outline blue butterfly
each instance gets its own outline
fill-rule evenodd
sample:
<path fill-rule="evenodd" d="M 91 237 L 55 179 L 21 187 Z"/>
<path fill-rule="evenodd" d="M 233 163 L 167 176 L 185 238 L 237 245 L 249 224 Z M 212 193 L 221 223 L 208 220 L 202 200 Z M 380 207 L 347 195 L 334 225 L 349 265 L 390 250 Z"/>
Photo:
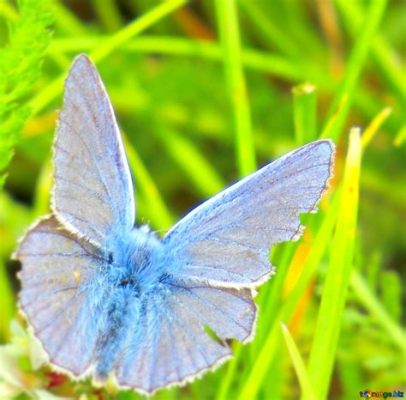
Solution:
<path fill-rule="evenodd" d="M 54 180 L 52 214 L 40 219 L 20 241 L 15 257 L 22 261 L 20 304 L 22 310 L 48 355 L 51 363 L 76 377 L 89 376 L 102 383 L 112 374 L 120 386 L 133 388 L 148 395 L 161 388 L 190 381 L 209 368 L 215 368 L 232 355 L 225 339 L 234 338 L 244 343 L 253 339 L 257 308 L 253 300 L 254 289 L 270 278 L 274 271 L 269 262 L 269 247 L 274 244 L 297 239 L 301 236 L 300 213 L 313 212 L 332 175 L 334 146 L 330 140 L 320 140 L 304 146 L 269 164 L 200 205 L 178 222 L 164 237 L 160 238 L 146 226 L 135 227 L 135 206 L 131 176 L 113 110 L 97 71 L 86 56 L 82 55 L 75 59 L 66 81 L 63 108 L 60 115 L 54 147 Z M 207 332 L 208 326 L 223 343 L 213 339 Z"/>

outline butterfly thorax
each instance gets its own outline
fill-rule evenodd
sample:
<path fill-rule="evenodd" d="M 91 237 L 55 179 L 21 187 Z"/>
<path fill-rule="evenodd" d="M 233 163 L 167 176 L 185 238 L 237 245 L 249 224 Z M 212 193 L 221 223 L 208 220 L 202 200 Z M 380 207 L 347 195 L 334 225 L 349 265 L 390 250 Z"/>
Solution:
<path fill-rule="evenodd" d="M 134 295 L 139 295 L 147 292 L 153 288 L 155 282 L 159 281 L 160 268 L 157 260 L 161 251 L 162 243 L 155 234 L 146 225 L 139 228 L 134 228 L 130 234 L 122 235 L 115 235 L 108 239 L 105 250 L 107 263 L 105 270 L 105 277 L 109 284 L 112 290 L 117 289 L 134 290 Z"/>

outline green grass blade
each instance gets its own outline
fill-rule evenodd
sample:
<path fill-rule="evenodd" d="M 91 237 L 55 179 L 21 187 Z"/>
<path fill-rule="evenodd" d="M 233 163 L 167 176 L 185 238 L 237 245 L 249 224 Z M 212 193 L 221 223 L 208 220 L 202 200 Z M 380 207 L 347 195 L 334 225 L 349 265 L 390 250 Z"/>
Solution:
<path fill-rule="evenodd" d="M 113 32 L 121 28 L 122 24 L 122 19 L 119 11 L 117 7 L 118 7 L 117 3 L 113 0 L 92 0 L 93 8 L 101 23 L 104 28 L 109 32 Z"/>
<path fill-rule="evenodd" d="M 287 320 L 292 315 L 304 292 L 314 277 L 323 257 L 326 252 L 331 240 L 334 228 L 338 216 L 340 201 L 340 190 L 335 195 L 327 213 L 324 217 L 320 226 L 315 236 L 313 241 L 316 245 L 312 246 L 304 262 L 301 274 L 292 290 L 283 302 L 283 306 L 280 315 L 280 320 Z"/>
<path fill-rule="evenodd" d="M 395 57 L 393 57 L 393 51 L 380 33 L 376 34 L 372 44 L 371 53 L 373 60 L 381 72 L 383 77 L 388 83 L 391 89 L 399 98 L 403 106 L 406 107 L 406 81 L 404 78 L 404 73 L 398 65 L 397 65 Z M 365 11 L 363 9 L 361 5 L 362 3 L 358 1 L 337 0 L 336 3 L 339 10 L 343 15 L 346 27 L 355 38 L 362 22 L 362 17 Z"/>
<path fill-rule="evenodd" d="M 116 33 L 110 36 L 93 51 L 90 54 L 91 59 L 97 62 L 103 59 L 115 49 L 119 47 L 124 43 L 156 23 L 163 18 L 187 2 L 187 0 L 169 0 L 160 4 L 131 23 Z"/>
<path fill-rule="evenodd" d="M 172 129 L 166 129 L 159 134 L 162 142 L 165 146 L 169 154 L 175 161 L 183 171 L 184 173 L 202 196 L 207 197 L 217 193 L 225 187 L 225 183 L 214 167 L 209 162 L 193 144 L 189 140 Z"/>
<path fill-rule="evenodd" d="M 228 93 L 230 100 L 235 128 L 237 156 L 237 163 L 240 175 L 244 176 L 256 169 L 255 151 L 251 123 L 251 114 L 249 101 L 242 63 L 241 47 L 238 24 L 238 18 L 235 0 L 216 0 L 216 8 L 218 19 L 218 23 L 223 51 L 223 56 Z"/>
<path fill-rule="evenodd" d="M 241 51 L 241 59 L 244 66 L 254 71 L 263 72 L 284 80 L 298 84 L 309 79 L 321 89 L 333 94 L 337 93 L 337 83 L 326 73 L 322 73 L 314 67 L 306 69 L 299 67 L 296 62 L 282 56 L 245 47 Z M 206 60 L 223 61 L 222 52 L 218 44 L 202 40 L 192 40 L 179 37 L 155 36 L 141 36 L 122 44 L 122 50 L 127 52 L 170 55 L 179 56 L 198 57 Z M 54 40 L 50 52 L 52 53 L 60 51 L 77 53 L 83 51 L 90 52 L 101 42 L 105 41 L 105 36 L 85 36 L 79 41 L 72 38 L 58 38 Z M 354 93 L 354 101 L 358 108 L 371 115 L 375 112 L 375 104 L 378 100 L 371 91 L 367 95 L 362 91 Z M 325 124 L 324 131 L 330 130 L 332 126 Z M 343 99 L 347 96 L 343 96 L 338 108 L 344 104 Z"/>
<path fill-rule="evenodd" d="M 294 87 L 293 90 L 294 121 L 296 141 L 298 146 L 316 139 L 317 133 L 317 98 L 316 89 L 311 83 L 307 83 Z"/>
<path fill-rule="evenodd" d="M 173 11 L 187 2 L 187 0 L 169 0 L 162 3 L 126 26 L 114 34 L 105 38 L 105 40 L 98 43 L 97 47 L 88 56 L 96 63 L 100 61 L 106 57 L 117 48 L 121 46 L 134 36 L 142 32 L 152 25 L 153 25 Z M 57 96 L 62 92 L 63 84 L 66 74 L 65 72 L 53 81 L 32 100 L 31 105 L 34 113 L 38 113 L 42 110 Z"/>
<path fill-rule="evenodd" d="M 282 53 L 296 58 L 299 54 L 299 50 L 296 44 L 286 32 L 278 27 L 274 21 L 266 15 L 257 2 L 249 0 L 239 0 L 239 3 L 247 18 L 252 21 L 253 26 L 261 33 L 258 37 L 265 38 L 270 45 L 275 47 Z"/>
<path fill-rule="evenodd" d="M 391 108 L 387 107 L 386 107 L 379 113 L 378 113 L 368 126 L 363 133 L 362 138 L 362 144 L 363 150 L 369 144 L 376 134 L 382 125 L 392 112 Z"/>
<path fill-rule="evenodd" d="M 354 398 L 354 389 L 362 388 L 364 385 L 364 381 L 362 377 L 362 367 L 359 362 L 349 361 L 339 361 L 339 370 L 338 370 L 340 382 L 343 392 L 340 397 L 342 399 L 350 399 Z"/>
<path fill-rule="evenodd" d="M 386 332 L 387 334 L 406 356 L 406 334 L 398 324 L 391 317 L 367 285 L 365 281 L 357 271 L 353 271 L 351 275 L 351 287 L 360 302 L 371 314 Z"/>
<path fill-rule="evenodd" d="M 300 384 L 302 394 L 305 399 L 310 400 L 315 400 L 316 398 L 314 392 L 313 387 L 311 383 L 303 360 L 298 349 L 294 340 L 285 324 L 281 323 L 281 327 L 283 334 L 284 339 L 289 352 L 290 357 Z"/>
<path fill-rule="evenodd" d="M 317 399 L 326 399 L 331 378 L 344 308 L 349 284 L 354 252 L 354 240 L 356 232 L 357 222 L 359 179 L 362 148 L 359 129 L 352 129 L 350 136 L 350 141 L 341 196 L 340 207 L 336 230 L 332 245 L 334 249 L 330 256 L 329 266 L 323 289 L 323 293 L 315 330 L 309 362 L 309 373 Z"/>
<path fill-rule="evenodd" d="M 337 194 L 332 204 L 324 218 L 316 235 L 314 241 L 317 245 L 312 246 L 304 262 L 302 272 L 295 286 L 286 298 L 282 303 L 282 307 L 279 311 L 273 325 L 270 329 L 267 336 L 264 341 L 248 376 L 242 388 L 240 398 L 242 400 L 256 397 L 261 386 L 266 378 L 267 373 L 275 355 L 280 338 L 280 334 L 279 323 L 283 321 L 289 321 L 296 307 L 314 275 L 327 248 L 330 243 L 333 230 L 337 217 L 339 206 Z"/>
<path fill-rule="evenodd" d="M 221 48 L 217 44 L 202 40 L 194 40 L 178 37 L 156 36 L 143 36 L 130 40 L 122 46 L 123 50 L 129 52 L 162 54 L 176 56 L 182 56 L 197 57 L 210 60 L 219 61 L 223 59 Z M 245 67 L 264 72 L 286 79 L 291 80 L 298 83 L 306 79 L 306 75 L 302 70 L 297 68 L 294 62 L 288 60 L 284 57 L 245 47 L 242 51 L 242 62 Z M 53 41 L 51 45 L 50 52 L 60 51 L 77 53 L 85 51 L 86 52 L 92 51 L 99 43 L 105 41 L 105 36 L 85 36 L 79 41 L 72 38 L 58 38 Z"/>
<path fill-rule="evenodd" d="M 217 393 L 216 400 L 226 400 L 230 397 L 229 392 L 231 386 L 236 374 L 238 374 L 237 370 L 239 358 L 242 352 L 242 345 L 238 345 L 238 346 L 234 352 L 234 358 L 229 361 L 226 372 L 221 382 L 219 389 Z"/>
<path fill-rule="evenodd" d="M 365 20 L 362 26 L 359 30 L 358 37 L 354 45 L 347 64 L 343 80 L 331 106 L 329 112 L 330 117 L 334 114 L 342 102 L 342 98 L 348 98 L 337 117 L 335 124 L 330 125 L 326 125 L 323 131 L 322 137 L 328 137 L 337 140 L 341 132 L 353 101 L 356 86 L 365 63 L 375 34 L 383 17 L 387 2 L 387 0 L 376 0 L 369 3 L 369 7 L 366 13 Z"/>
<path fill-rule="evenodd" d="M 295 262 L 295 255 L 299 245 L 297 242 L 291 242 L 279 247 L 275 247 L 271 249 L 271 260 L 273 260 L 272 252 L 274 254 L 280 250 L 279 256 L 274 263 L 276 269 L 276 273 L 271 282 L 261 290 L 258 300 L 259 308 L 266 307 L 267 310 L 266 315 L 262 315 L 262 320 L 259 322 L 255 341 L 251 346 L 253 353 L 258 354 L 262 348 L 262 344 L 265 340 L 271 329 L 275 324 L 279 314 L 281 304 L 284 302 L 285 298 L 284 290 L 285 290 L 289 271 Z"/>
<path fill-rule="evenodd" d="M 128 159 L 135 181 L 135 185 L 145 200 L 146 204 L 148 204 L 147 215 L 155 228 L 162 230 L 167 230 L 173 225 L 174 220 L 170 212 L 166 206 L 153 180 L 135 149 L 124 135 L 123 138 Z"/>
<path fill-rule="evenodd" d="M 278 347 L 280 336 L 280 330 L 278 325 L 275 325 L 271 330 L 264 343 L 261 351 L 258 355 L 256 360 L 250 371 L 248 378 L 244 383 L 238 398 L 240 400 L 251 399 L 255 399 L 261 386 L 266 378 L 267 373 Z"/>
<path fill-rule="evenodd" d="M 406 140 L 406 125 L 404 125 L 398 132 L 394 140 L 394 145 L 398 147 L 402 145 Z"/>

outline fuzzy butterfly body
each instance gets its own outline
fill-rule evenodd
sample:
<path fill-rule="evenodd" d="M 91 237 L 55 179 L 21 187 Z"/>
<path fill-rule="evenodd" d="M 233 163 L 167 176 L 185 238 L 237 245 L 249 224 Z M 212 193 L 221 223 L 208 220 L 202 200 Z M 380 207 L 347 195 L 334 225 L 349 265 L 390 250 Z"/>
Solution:
<path fill-rule="evenodd" d="M 14 256 L 22 262 L 20 305 L 34 331 L 54 365 L 78 377 L 89 375 L 99 382 L 114 374 L 119 385 L 133 388 L 148 395 L 160 388 L 189 381 L 209 368 L 214 368 L 232 355 L 225 339 L 234 338 L 244 343 L 252 339 L 256 320 L 256 307 L 253 299 L 254 289 L 270 277 L 274 271 L 269 262 L 269 247 L 276 243 L 297 239 L 301 232 L 299 217 L 301 213 L 314 211 L 331 175 L 334 145 L 328 140 L 313 142 L 290 153 L 259 170 L 200 205 L 182 219 L 161 239 L 145 226 L 134 227 L 135 205 L 130 173 L 112 108 L 96 69 L 85 56 L 81 55 L 75 60 L 66 82 L 63 108 L 60 116 L 54 148 L 55 182 L 53 193 L 53 213 L 39 220 L 22 239 Z M 206 332 L 208 326 L 220 340 L 215 340 Z"/>

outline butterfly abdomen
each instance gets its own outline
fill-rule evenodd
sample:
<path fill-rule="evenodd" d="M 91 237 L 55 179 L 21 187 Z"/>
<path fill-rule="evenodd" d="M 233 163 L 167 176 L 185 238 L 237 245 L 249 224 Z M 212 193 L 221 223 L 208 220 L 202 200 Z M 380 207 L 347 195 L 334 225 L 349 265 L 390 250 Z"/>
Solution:
<path fill-rule="evenodd" d="M 130 284 L 124 284 L 111 290 L 106 304 L 104 308 L 104 326 L 96 344 L 95 355 L 95 368 L 94 375 L 97 381 L 102 382 L 106 380 L 116 363 L 125 344 L 125 339 L 127 335 L 130 324 L 134 325 L 138 318 L 140 303 L 138 289 L 134 289 Z"/>

